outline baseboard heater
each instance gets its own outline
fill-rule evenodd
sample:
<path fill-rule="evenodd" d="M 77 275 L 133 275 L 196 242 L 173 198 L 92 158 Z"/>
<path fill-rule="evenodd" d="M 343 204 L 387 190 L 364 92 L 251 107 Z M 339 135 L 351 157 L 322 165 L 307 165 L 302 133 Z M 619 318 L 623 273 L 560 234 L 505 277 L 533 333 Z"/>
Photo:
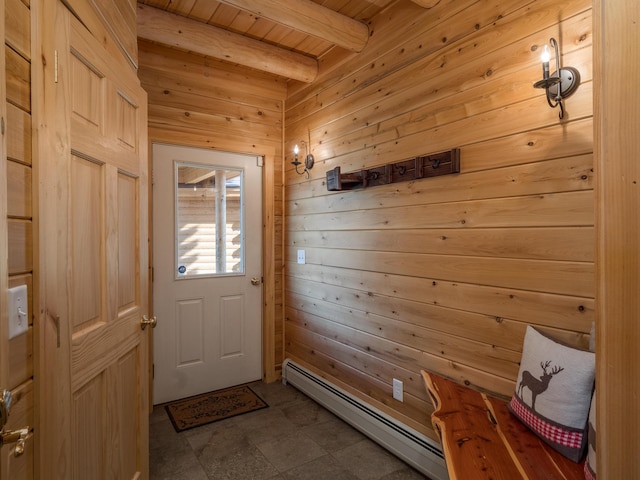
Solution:
<path fill-rule="evenodd" d="M 424 435 L 394 419 L 383 412 L 365 403 L 356 397 L 289 359 L 285 359 L 282 371 L 283 383 L 291 385 L 302 392 L 354 427 L 411 466 L 433 480 L 448 480 L 448 476 L 444 458 L 440 445 Z"/>

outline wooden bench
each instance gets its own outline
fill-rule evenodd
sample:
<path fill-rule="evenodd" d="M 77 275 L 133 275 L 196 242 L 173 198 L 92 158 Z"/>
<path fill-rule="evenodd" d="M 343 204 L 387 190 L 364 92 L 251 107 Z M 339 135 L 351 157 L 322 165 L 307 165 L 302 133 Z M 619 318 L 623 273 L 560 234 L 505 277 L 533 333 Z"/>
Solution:
<path fill-rule="evenodd" d="M 555 479 L 584 480 L 584 463 L 577 464 L 552 449 L 535 435 L 508 410 L 506 401 L 481 393 L 432 373 L 421 371 L 427 390 L 433 401 L 435 409 L 432 415 L 432 423 L 441 440 L 450 480 L 464 480 L 487 479 L 499 480 L 530 479 L 550 480 Z"/>

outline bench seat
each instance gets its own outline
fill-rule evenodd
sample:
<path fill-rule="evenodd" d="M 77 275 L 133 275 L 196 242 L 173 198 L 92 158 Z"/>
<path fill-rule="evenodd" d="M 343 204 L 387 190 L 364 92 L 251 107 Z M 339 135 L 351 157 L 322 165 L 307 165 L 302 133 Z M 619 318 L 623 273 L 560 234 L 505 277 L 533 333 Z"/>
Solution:
<path fill-rule="evenodd" d="M 575 463 L 555 451 L 534 434 L 507 409 L 507 402 L 466 387 L 433 373 L 421 371 L 426 388 L 433 401 L 435 409 L 432 415 L 432 423 L 441 440 L 450 480 L 473 480 L 477 479 L 510 480 L 518 479 L 537 480 L 565 479 L 570 480 L 584 480 L 584 463 Z"/>

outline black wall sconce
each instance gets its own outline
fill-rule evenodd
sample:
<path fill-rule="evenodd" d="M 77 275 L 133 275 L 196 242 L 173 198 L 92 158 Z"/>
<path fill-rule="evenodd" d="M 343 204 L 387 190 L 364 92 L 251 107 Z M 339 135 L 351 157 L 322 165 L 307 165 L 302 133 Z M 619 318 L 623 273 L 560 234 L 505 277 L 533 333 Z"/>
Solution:
<path fill-rule="evenodd" d="M 560 67 L 560 61 L 557 41 L 553 38 L 550 38 L 550 43 L 554 50 L 555 55 L 556 71 L 549 75 L 549 67 L 550 55 L 549 48 L 545 45 L 541 58 L 543 66 L 543 78 L 534 84 L 534 88 L 544 88 L 546 93 L 547 102 L 551 108 L 560 107 L 559 117 L 561 120 L 564 116 L 564 110 L 563 99 L 573 94 L 580 84 L 580 75 L 578 70 L 573 67 Z"/>
<path fill-rule="evenodd" d="M 308 143 L 303 140 L 301 142 L 305 145 L 305 149 L 306 153 L 304 161 L 304 168 L 303 172 L 298 170 L 298 166 L 303 164 L 299 160 L 299 148 L 297 144 L 294 147 L 294 159 L 291 163 L 295 168 L 297 174 L 301 175 L 306 173 L 306 178 L 309 179 L 309 172 L 313 167 L 314 163 L 314 159 L 313 155 L 309 152 Z"/>

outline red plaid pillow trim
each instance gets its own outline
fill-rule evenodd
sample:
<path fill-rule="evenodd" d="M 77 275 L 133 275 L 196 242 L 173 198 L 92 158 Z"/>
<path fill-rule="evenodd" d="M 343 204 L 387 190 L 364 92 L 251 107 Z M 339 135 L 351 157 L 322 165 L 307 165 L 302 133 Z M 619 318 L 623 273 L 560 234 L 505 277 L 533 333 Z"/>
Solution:
<path fill-rule="evenodd" d="M 571 448 L 581 449 L 583 443 L 583 438 L 584 432 L 580 431 L 571 431 L 556 425 L 551 424 L 538 416 L 528 408 L 514 395 L 511 400 L 510 405 L 512 409 L 528 426 L 542 437 L 547 439 L 551 442 Z"/>
<path fill-rule="evenodd" d="M 584 470 L 585 480 L 596 480 L 596 478 L 594 474 L 589 466 L 588 462 L 585 462 L 584 466 Z"/>

